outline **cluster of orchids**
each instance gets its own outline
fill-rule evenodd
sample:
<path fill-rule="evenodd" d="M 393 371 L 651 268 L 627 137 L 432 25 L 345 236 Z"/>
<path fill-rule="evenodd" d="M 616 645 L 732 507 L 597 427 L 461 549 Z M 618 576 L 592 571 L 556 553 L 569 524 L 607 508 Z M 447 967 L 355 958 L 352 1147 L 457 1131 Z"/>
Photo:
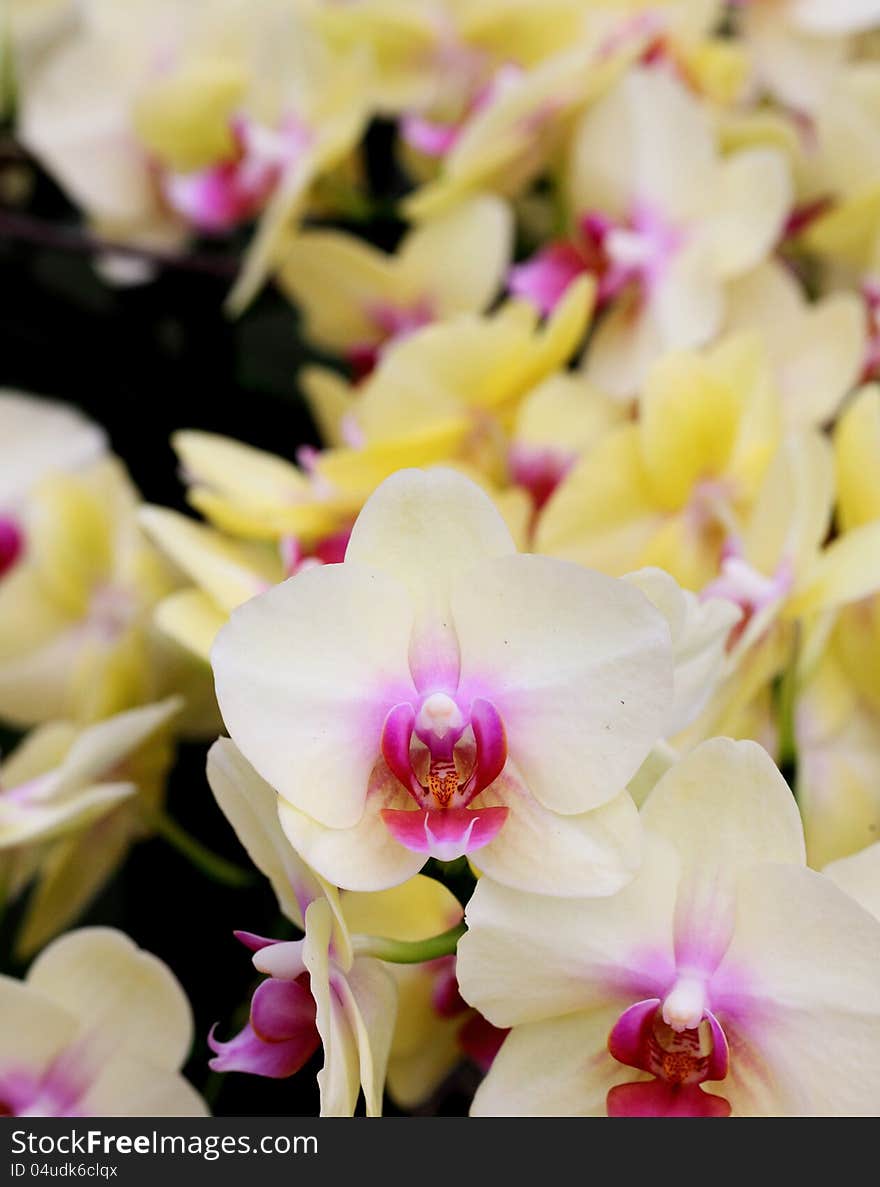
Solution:
<path fill-rule="evenodd" d="M 211 741 L 202 796 L 217 803 L 287 920 L 282 936 L 235 932 L 257 984 L 241 1028 L 222 1018 L 208 1036 L 213 1072 L 284 1079 L 316 1068 L 322 1115 L 432 1110 L 444 1088 L 468 1064 L 472 1116 L 880 1116 L 880 0 L 196 0 L 9 0 L 4 33 L 16 141 L 77 206 L 106 283 L 139 283 L 210 237 L 241 252 L 226 308 L 237 317 L 269 286 L 292 304 L 315 357 L 298 376 L 322 443 L 275 453 L 186 426 L 172 437 L 192 515 L 143 502 L 100 428 L 69 406 L 15 391 L 0 392 L 0 721 L 23 736 L 0 765 L 0 901 L 16 905 L 16 958 L 33 961 L 25 980 L 1 976 L 0 1115 L 204 1115 L 209 1107 L 181 1073 L 194 1030 L 186 994 L 169 968 L 116 930 L 75 925 L 140 839 L 176 833 L 164 789 L 180 739 Z M 392 183 L 379 195 L 369 153 L 379 139 Z M 375 245 L 375 222 L 398 228 L 393 244 Z"/>

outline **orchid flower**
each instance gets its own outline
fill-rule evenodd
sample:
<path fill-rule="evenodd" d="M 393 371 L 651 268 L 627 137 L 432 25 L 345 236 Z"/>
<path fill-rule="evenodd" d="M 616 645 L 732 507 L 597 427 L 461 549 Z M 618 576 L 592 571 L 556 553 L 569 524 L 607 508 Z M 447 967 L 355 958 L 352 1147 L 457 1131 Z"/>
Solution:
<path fill-rule="evenodd" d="M 20 1117 L 142 1116 L 146 1117 L 207 1116 L 207 1105 L 179 1072 L 191 1046 L 193 1025 L 188 1001 L 174 976 L 159 959 L 137 948 L 125 934 L 110 928 L 90 928 L 71 932 L 50 944 L 37 958 L 23 982 L 0 976 L 0 997 L 4 1022 L 0 1039 L 0 1113 Z"/>
<path fill-rule="evenodd" d="M 506 475 L 505 436 L 522 401 L 572 357 L 588 329 L 593 305 L 593 284 L 587 279 L 573 286 L 553 315 L 540 325 L 536 312 L 524 302 L 510 301 L 488 315 L 462 314 L 417 330 L 385 349 L 377 367 L 364 382 L 353 387 L 325 369 L 311 368 L 303 374 L 306 393 L 323 434 L 334 447 L 314 457 L 315 473 L 332 489 L 363 500 L 385 477 L 405 466 L 456 462 L 474 467 L 499 486 Z"/>
<path fill-rule="evenodd" d="M 300 1070 L 319 1046 L 324 1048 L 324 1066 L 318 1076 L 322 1115 L 351 1115 L 362 1088 L 368 1115 L 380 1115 L 385 1074 L 410 1057 L 412 1027 L 420 1023 L 411 977 L 372 954 L 427 939 L 456 927 L 463 913 L 451 893 L 437 881 L 419 876 L 402 886 L 375 894 L 339 894 L 292 850 L 279 825 L 276 796 L 227 738 L 218 740 L 208 756 L 208 776 L 217 801 L 258 868 L 269 878 L 284 915 L 305 934 L 301 940 L 278 942 L 239 931 L 238 938 L 253 954 L 255 968 L 268 976 L 253 994 L 248 1025 L 234 1038 L 224 1042 L 211 1035 L 212 1068 L 284 1079 Z M 442 1035 L 420 1032 L 424 1042 L 422 1067 L 445 1057 Z M 397 1037 L 398 991 L 404 995 L 403 1032 Z M 399 1081 L 408 1082 L 405 1066 Z"/>
<path fill-rule="evenodd" d="M 687 588 L 700 589 L 716 574 L 723 541 L 753 501 L 761 479 L 776 450 L 780 432 L 780 407 L 764 354 L 756 336 L 739 333 L 702 352 L 674 352 L 653 365 L 641 393 L 636 421 L 613 428 L 567 473 L 544 508 L 536 528 L 536 548 L 542 552 L 587 564 L 617 575 L 647 565 L 662 567 Z"/>
<path fill-rule="evenodd" d="M 481 870 L 503 881 L 543 893 L 609 893 L 628 879 L 637 861 L 637 820 L 623 788 L 661 733 L 671 697 L 671 651 L 667 623 L 637 588 L 549 558 L 516 555 L 509 532 L 489 499 L 472 483 L 454 472 L 409 470 L 393 475 L 367 502 L 353 529 L 344 564 L 310 569 L 239 606 L 218 636 L 211 655 L 219 704 L 232 740 L 279 795 L 282 824 L 295 849 L 326 879 L 347 889 L 376 890 L 398 884 L 419 870 L 429 855 L 447 860 L 479 849 Z"/>
<path fill-rule="evenodd" d="M 94 720 L 162 695 L 171 669 L 150 628 L 153 605 L 174 587 L 174 577 L 141 534 L 136 523 L 136 494 L 118 461 L 108 457 L 75 474 L 51 473 L 32 491 L 17 527 L 23 541 L 19 560 L 0 582 L 0 716 L 22 726 L 67 717 L 84 721 Z"/>
<path fill-rule="evenodd" d="M 809 250 L 841 266 L 857 279 L 876 276 L 880 268 L 880 241 L 876 232 L 880 213 L 880 139 L 877 128 L 876 112 L 880 96 L 880 69 L 874 61 L 855 62 L 837 73 L 816 114 L 815 123 L 816 148 L 812 180 L 814 189 L 821 198 L 830 199 L 821 215 L 808 223 L 800 241 Z"/>
<path fill-rule="evenodd" d="M 83 729 L 61 721 L 37 727 L 0 765 L 0 867 L 9 900 L 33 884 L 18 937 L 18 952 L 31 953 L 77 917 L 124 859 L 132 843 L 147 831 L 145 805 L 159 798 L 171 755 L 167 725 L 181 708 L 181 698 L 171 698 L 163 702 L 127 711 Z"/>
<path fill-rule="evenodd" d="M 307 333 L 319 346 L 346 355 L 358 375 L 368 374 L 385 345 L 433 321 L 441 321 L 460 313 L 481 313 L 498 292 L 509 261 L 513 228 L 510 211 L 501 200 L 484 194 L 461 204 L 447 215 L 408 233 L 394 255 L 388 255 L 349 235 L 334 231 L 305 230 L 293 240 L 277 276 L 280 286 L 304 313 Z"/>
<path fill-rule="evenodd" d="M 854 35 L 868 30 L 880 21 L 880 4 L 875 0 L 778 0 L 771 4 L 747 0 L 739 5 L 739 31 L 743 37 L 751 64 L 755 89 L 769 92 L 781 103 L 801 113 L 814 114 L 837 79 L 851 50 Z"/>
<path fill-rule="evenodd" d="M 708 111 L 662 66 L 631 69 L 601 101 L 586 112 L 575 134 L 571 152 L 567 199 L 577 231 L 570 242 L 554 243 L 513 273 L 512 291 L 535 301 L 540 309 L 551 309 L 572 279 L 587 272 L 597 277 L 600 303 L 609 306 L 585 357 L 586 374 L 600 389 L 622 397 L 633 397 L 651 364 L 666 351 L 693 348 L 709 342 L 723 326 L 726 284 L 760 263 L 779 237 L 790 203 L 790 182 L 785 157 L 769 148 L 749 148 L 719 159 Z"/>
<path fill-rule="evenodd" d="M 487 190 L 509 196 L 522 191 L 542 170 L 564 144 L 572 117 L 602 96 L 630 61 L 636 59 L 648 40 L 636 31 L 631 38 L 607 39 L 607 49 L 589 40 L 559 50 L 490 92 L 486 103 L 475 105 L 443 158 L 440 175 L 416 191 L 403 205 L 406 216 L 418 220 L 433 218 L 449 210 L 464 197 Z"/>
<path fill-rule="evenodd" d="M 636 880 L 614 897 L 577 902 L 523 895 L 487 879 L 481 880 L 467 909 L 468 932 L 459 945 L 458 972 L 463 995 L 497 1025 L 513 1027 L 475 1098 L 473 1115 L 749 1116 L 754 1115 L 875 1115 L 880 1105 L 880 1074 L 875 1054 L 880 1038 L 880 923 L 826 877 L 805 868 L 802 828 L 794 799 L 771 759 L 757 744 L 718 738 L 697 748 L 663 776 L 641 810 L 646 836 L 645 861 Z M 834 1059 L 815 1060 L 817 1035 L 832 1043 Z"/>
<path fill-rule="evenodd" d="M 797 760 L 796 792 L 804 824 L 808 861 L 816 869 L 860 851 L 876 839 L 880 827 L 880 719 L 875 708 L 861 696 L 841 658 L 839 646 L 834 638 L 800 690 L 795 711 L 795 733 Z"/>
<path fill-rule="evenodd" d="M 840 291 L 809 304 L 797 282 L 782 265 L 767 262 L 729 286 L 726 319 L 726 331 L 755 331 L 761 334 L 781 399 L 785 424 L 791 428 L 819 427 L 830 421 L 862 375 L 868 347 L 864 304 L 857 294 Z"/>

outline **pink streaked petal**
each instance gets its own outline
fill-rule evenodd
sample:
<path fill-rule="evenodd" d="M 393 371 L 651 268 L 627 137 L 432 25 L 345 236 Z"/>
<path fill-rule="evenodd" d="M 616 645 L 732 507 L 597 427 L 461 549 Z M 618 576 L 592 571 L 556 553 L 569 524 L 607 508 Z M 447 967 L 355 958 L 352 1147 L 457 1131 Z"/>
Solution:
<path fill-rule="evenodd" d="M 459 1031 L 457 1036 L 459 1045 L 471 1061 L 484 1073 L 488 1072 L 502 1044 L 509 1033 L 509 1028 L 503 1029 L 494 1026 L 480 1014 L 476 1010 Z"/>
<path fill-rule="evenodd" d="M 276 1079 L 287 1078 L 300 1070 L 320 1045 L 320 1038 L 316 1028 L 282 1042 L 265 1042 L 258 1037 L 249 1023 L 239 1034 L 227 1042 L 217 1040 L 212 1029 L 208 1037 L 208 1043 L 215 1056 L 208 1063 L 212 1070 L 220 1072 L 238 1071 Z"/>
<path fill-rule="evenodd" d="M 25 540 L 24 534 L 18 522 L 12 516 L 0 516 L 0 579 L 7 574 L 19 560 L 24 552 Z"/>
<path fill-rule="evenodd" d="M 267 1042 L 277 1043 L 300 1037 L 303 1031 L 315 1030 L 316 1006 L 308 985 L 308 978 L 302 978 L 295 981 L 286 981 L 270 978 L 262 983 L 253 994 L 250 1015 L 250 1023 L 256 1035 Z"/>
<path fill-rule="evenodd" d="M 276 939 L 259 936 L 257 934 L 242 930 L 234 930 L 232 935 L 246 948 L 252 952 L 258 952 L 265 948 L 283 942 Z"/>
<path fill-rule="evenodd" d="M 620 1063 L 645 1071 L 652 1071 L 646 1056 L 648 1041 L 660 1003 L 660 998 L 650 998 L 636 1003 L 623 1012 L 608 1037 L 608 1048 L 611 1055 Z"/>
<path fill-rule="evenodd" d="M 648 1082 L 624 1084 L 613 1087 L 608 1093 L 606 1105 L 608 1117 L 729 1117 L 731 1110 L 730 1104 L 723 1098 L 706 1093 L 697 1085 L 674 1086 L 658 1080 Z"/>
<path fill-rule="evenodd" d="M 573 244 L 564 240 L 560 240 L 541 250 L 529 260 L 511 269 L 508 281 L 509 291 L 516 296 L 529 300 L 545 315 L 551 313 L 566 292 L 570 284 L 586 271 L 584 257 Z"/>
<path fill-rule="evenodd" d="M 508 808 L 492 807 L 478 810 L 463 808 L 409 810 L 383 809 L 381 814 L 384 822 L 396 840 L 412 851 L 419 852 L 443 861 L 449 861 L 475 851 L 488 844 L 499 833 L 508 816 Z"/>
<path fill-rule="evenodd" d="M 471 704 L 470 721 L 476 745 L 476 753 L 474 766 L 462 790 L 466 803 L 492 784 L 504 769 L 507 759 L 507 739 L 503 722 L 494 705 L 480 697 Z"/>

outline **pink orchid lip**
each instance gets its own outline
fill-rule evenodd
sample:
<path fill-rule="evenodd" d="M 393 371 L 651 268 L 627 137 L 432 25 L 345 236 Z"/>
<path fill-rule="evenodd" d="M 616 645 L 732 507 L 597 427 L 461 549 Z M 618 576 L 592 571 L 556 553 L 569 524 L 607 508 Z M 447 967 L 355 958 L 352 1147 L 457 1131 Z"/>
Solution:
<path fill-rule="evenodd" d="M 316 1004 L 310 990 L 309 975 L 305 973 L 292 980 L 270 977 L 259 985 L 253 995 L 248 1023 L 240 1032 L 227 1042 L 215 1038 L 216 1025 L 209 1032 L 208 1043 L 215 1056 L 209 1062 L 210 1069 L 221 1072 L 238 1071 L 276 1079 L 289 1077 L 299 1071 L 321 1044 L 316 1022 Z M 258 941 L 263 947 L 267 943 L 249 933 L 239 933 L 240 938 L 247 937 L 247 943 Z"/>
<path fill-rule="evenodd" d="M 316 1027 L 299 1035 L 282 1041 L 266 1042 L 257 1035 L 249 1022 L 232 1040 L 223 1042 L 215 1037 L 216 1026 L 211 1029 L 208 1038 L 208 1045 L 215 1054 L 209 1062 L 210 1069 L 220 1072 L 238 1071 L 276 1079 L 287 1078 L 300 1070 L 320 1045 L 320 1037 Z"/>
<path fill-rule="evenodd" d="M 478 850 L 491 842 L 497 835 L 506 821 L 509 811 L 506 807 L 490 807 L 482 809 L 458 808 L 409 810 L 383 809 L 381 813 L 383 821 L 397 841 L 412 851 L 424 853 L 441 861 L 450 861 Z"/>
<path fill-rule="evenodd" d="M 606 1103 L 609 1116 L 729 1116 L 731 1106 L 723 1098 L 705 1093 L 699 1086 L 702 1082 L 724 1080 L 729 1069 L 729 1048 L 723 1029 L 714 1014 L 706 1008 L 697 1011 L 698 1024 L 674 1029 L 663 1020 L 664 1004 L 658 996 L 635 1003 L 622 1013 L 608 1036 L 608 1051 L 620 1063 L 650 1074 L 654 1080 L 620 1085 L 609 1091 Z"/>
<path fill-rule="evenodd" d="M 25 546 L 25 538 L 24 533 L 19 523 L 14 517 L 7 515 L 0 515 L 0 578 L 4 577 L 16 565 L 23 555 Z"/>
<path fill-rule="evenodd" d="M 623 1084 L 610 1088 L 606 1098 L 606 1112 L 609 1117 L 664 1117 L 698 1117 L 725 1118 L 730 1116 L 731 1106 L 724 1098 L 705 1092 L 697 1085 L 671 1086 L 662 1081 L 653 1081 Z"/>

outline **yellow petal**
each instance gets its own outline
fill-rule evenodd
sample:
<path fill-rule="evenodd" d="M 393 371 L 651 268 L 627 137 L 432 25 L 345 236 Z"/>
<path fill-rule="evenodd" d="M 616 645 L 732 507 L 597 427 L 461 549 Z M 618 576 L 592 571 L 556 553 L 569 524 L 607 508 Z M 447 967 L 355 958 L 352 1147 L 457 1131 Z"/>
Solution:
<path fill-rule="evenodd" d="M 837 424 L 833 437 L 838 498 L 838 519 L 841 529 L 845 531 L 880 518 L 880 386 L 870 385 L 862 389 L 849 405 Z"/>

